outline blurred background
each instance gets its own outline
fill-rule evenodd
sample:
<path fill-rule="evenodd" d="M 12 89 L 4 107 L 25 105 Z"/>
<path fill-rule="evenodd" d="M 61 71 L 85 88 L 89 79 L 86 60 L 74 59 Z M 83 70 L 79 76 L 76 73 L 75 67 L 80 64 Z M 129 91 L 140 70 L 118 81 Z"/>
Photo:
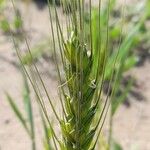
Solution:
<path fill-rule="evenodd" d="M 48 6 L 46 0 L 14 0 L 17 14 L 15 14 L 11 0 L 0 0 L 0 150 L 25 150 L 30 149 L 30 141 L 27 135 L 21 125 L 17 120 L 10 107 L 6 98 L 5 91 L 9 92 L 14 98 L 19 108 L 23 110 L 22 97 L 22 90 L 23 86 L 19 60 L 18 60 L 13 43 L 12 34 L 18 44 L 19 49 L 24 53 L 23 58 L 25 64 L 29 64 L 32 63 L 28 54 L 26 42 L 24 37 L 26 37 L 36 63 L 44 80 L 46 85 L 55 101 L 57 107 L 57 74 L 53 59 L 53 51 L 52 40 L 50 37 L 50 26 Z M 121 86 L 120 86 L 116 95 L 121 97 L 121 102 L 113 118 L 113 136 L 122 148 L 124 150 L 150 150 L 150 0 L 115 0 L 110 15 L 110 33 L 111 41 L 110 46 L 117 45 L 118 43 L 118 37 L 126 37 L 127 33 L 132 33 L 128 38 L 128 36 L 122 47 L 122 55 L 126 55 L 126 65 L 122 72 Z M 65 12 L 60 6 L 59 0 L 56 0 L 56 3 L 61 23 L 65 25 L 65 17 L 69 12 Z M 40 129 L 39 125 L 40 119 L 36 102 L 32 102 L 35 110 L 34 114 L 37 126 L 37 132 L 40 136 Z M 92 0 L 93 12 L 94 10 L 96 15 L 96 10 L 98 6 L 98 0 Z M 129 89 L 126 89 L 131 78 L 133 82 Z M 107 83 L 110 80 L 109 75 L 106 81 L 106 89 L 108 88 Z M 88 25 L 88 15 L 85 14 L 85 20 Z M 120 21 L 120 18 L 124 18 L 123 25 Z M 121 94 L 126 90 L 126 96 Z M 122 32 L 119 30 L 122 25 Z M 21 19 L 17 16 L 21 16 Z"/>

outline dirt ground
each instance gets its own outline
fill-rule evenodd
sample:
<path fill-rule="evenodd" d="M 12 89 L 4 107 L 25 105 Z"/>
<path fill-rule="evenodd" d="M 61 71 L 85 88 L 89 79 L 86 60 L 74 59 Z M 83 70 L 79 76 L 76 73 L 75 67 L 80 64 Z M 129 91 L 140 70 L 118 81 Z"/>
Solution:
<path fill-rule="evenodd" d="M 136 67 L 129 72 L 136 78 L 136 86 L 135 90 L 137 94 L 132 95 L 129 100 L 130 104 L 130 108 L 123 104 L 118 111 L 114 119 L 114 138 L 123 146 L 124 150 L 150 150 L 150 95 L 150 60 L 146 59 L 143 65 L 139 67 Z M 30 141 L 27 135 L 21 125 L 16 118 L 9 106 L 5 96 L 5 91 L 9 92 L 15 99 L 20 108 L 23 108 L 21 97 L 22 87 L 22 80 L 20 72 L 18 68 L 18 60 L 14 50 L 11 38 L 5 35 L 0 31 L 0 150 L 26 150 L 30 149 Z M 49 22 L 48 9 L 44 8 L 39 11 L 38 7 L 33 4 L 29 7 L 23 5 L 19 5 L 25 17 L 25 28 L 29 34 L 29 38 L 32 39 L 28 44 L 32 45 L 49 36 L 47 33 L 49 33 L 49 27 L 48 29 Z M 51 78 L 45 75 L 42 75 L 46 81 L 46 85 L 48 86 L 53 97 L 56 97 L 56 93 L 57 85 L 53 73 L 55 70 L 52 63 L 50 64 L 49 70 Z M 36 124 L 40 121 L 38 114 L 39 113 L 35 113 Z M 35 110 L 38 107 L 34 104 Z"/>

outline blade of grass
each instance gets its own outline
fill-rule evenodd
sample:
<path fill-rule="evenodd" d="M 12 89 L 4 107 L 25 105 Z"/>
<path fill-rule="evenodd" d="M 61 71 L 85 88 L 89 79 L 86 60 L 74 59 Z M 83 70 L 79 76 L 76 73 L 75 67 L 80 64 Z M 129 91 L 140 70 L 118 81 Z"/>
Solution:
<path fill-rule="evenodd" d="M 24 117 L 23 116 L 23 115 L 20 111 L 18 107 L 15 103 L 11 96 L 7 93 L 6 92 L 6 96 L 8 101 L 14 112 L 22 124 L 29 136 L 31 136 L 31 134 L 28 127 Z"/>
<path fill-rule="evenodd" d="M 37 149 L 36 148 L 35 139 L 35 134 L 34 123 L 33 119 L 32 106 L 30 96 L 30 92 L 28 84 L 26 79 L 24 75 L 23 74 L 24 82 L 24 87 L 23 96 L 25 107 L 27 109 L 25 109 L 29 120 L 31 133 L 32 147 L 33 150 Z"/>

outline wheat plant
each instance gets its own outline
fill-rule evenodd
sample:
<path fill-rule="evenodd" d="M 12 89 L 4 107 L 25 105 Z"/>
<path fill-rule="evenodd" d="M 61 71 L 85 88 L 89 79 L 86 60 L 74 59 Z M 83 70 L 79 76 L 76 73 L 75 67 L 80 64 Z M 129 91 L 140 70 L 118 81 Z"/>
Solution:
<path fill-rule="evenodd" d="M 70 0 L 70 4 L 68 7 L 64 6 L 65 2 L 69 2 L 64 0 L 60 2 L 63 10 L 67 9 L 71 10 L 69 14 L 65 14 L 66 23 L 63 27 L 60 19 L 60 15 L 56 6 L 55 1 L 53 1 L 53 6 L 50 5 L 50 1 L 48 0 L 51 34 L 52 40 L 53 42 L 54 58 L 55 63 L 58 74 L 59 90 L 59 98 L 63 116 L 59 115 L 54 105 L 49 93 L 39 72 L 39 70 L 34 61 L 29 65 L 25 65 L 22 59 L 22 55 L 17 43 L 12 35 L 13 42 L 24 73 L 31 84 L 34 92 L 35 92 L 37 101 L 40 107 L 40 112 L 45 133 L 46 145 L 43 149 L 50 150 L 95 150 L 97 147 L 99 150 L 98 143 L 102 129 L 106 118 L 113 93 L 116 81 L 112 86 L 112 80 L 117 81 L 117 70 L 114 71 L 115 66 L 118 54 L 119 54 L 119 45 L 117 51 L 110 73 L 110 84 L 112 88 L 111 96 L 109 95 L 110 87 L 109 85 L 107 94 L 104 97 L 103 90 L 103 85 L 106 74 L 106 67 L 111 47 L 109 47 L 109 20 L 111 0 L 108 0 L 104 2 L 100 0 L 98 2 L 99 17 L 96 23 L 97 27 L 96 29 L 98 34 L 97 39 L 97 46 L 94 45 L 92 32 L 93 28 L 92 15 L 92 0 L 87 1 L 83 0 Z M 31 99 L 29 97 L 29 89 L 27 91 L 28 108 L 30 127 L 26 122 L 22 114 L 10 96 L 7 93 L 7 97 L 14 111 L 22 123 L 27 132 L 31 138 L 32 142 L 32 149 L 35 150 L 36 148 L 34 139 L 35 135 L 34 130 L 34 126 L 32 112 L 33 111 L 30 103 Z M 46 94 L 49 104 L 49 106 L 52 110 L 61 130 L 61 136 L 57 135 L 57 134 L 53 127 L 47 110 L 43 98 L 40 93 L 40 87 L 38 84 L 37 80 L 39 81 Z M 106 14 L 106 26 L 102 28 L 101 25 L 101 10 L 104 3 L 106 4 L 107 8 L 105 12 Z M 85 13 L 88 12 L 90 17 L 89 25 L 85 28 Z M 25 36 L 25 41 L 27 45 L 30 59 L 33 59 L 33 55 L 30 49 L 28 42 Z M 87 41 L 86 30 L 90 30 L 90 35 Z M 61 61 L 61 65 L 58 64 L 58 54 Z M 12 2 L 15 12 L 16 12 L 15 2 Z M 51 132 L 51 136 L 48 135 L 48 128 Z M 60 74 L 62 70 L 64 74 Z M 63 31 L 64 27 L 66 31 Z M 28 89 L 27 84 L 26 87 Z"/>

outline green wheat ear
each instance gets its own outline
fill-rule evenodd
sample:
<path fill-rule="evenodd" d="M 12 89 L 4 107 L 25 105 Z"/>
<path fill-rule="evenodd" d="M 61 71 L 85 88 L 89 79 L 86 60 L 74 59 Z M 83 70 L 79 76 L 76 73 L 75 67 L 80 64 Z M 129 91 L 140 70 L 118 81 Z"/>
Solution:
<path fill-rule="evenodd" d="M 50 6 L 50 1 L 48 0 L 51 29 L 53 44 L 55 62 L 58 73 L 58 77 L 60 85 L 60 102 L 62 107 L 63 113 L 62 119 L 58 114 L 55 108 L 51 99 L 36 65 L 33 60 L 34 58 L 28 44 L 27 40 L 25 38 L 28 48 L 29 56 L 31 60 L 32 64 L 28 66 L 29 70 L 25 66 L 20 52 L 13 37 L 13 40 L 19 60 L 20 60 L 22 67 L 32 86 L 37 98 L 39 106 L 41 107 L 42 113 L 44 117 L 42 117 L 43 122 L 45 131 L 47 131 L 47 124 L 48 124 L 52 132 L 53 147 L 57 150 L 92 150 L 96 149 L 96 145 L 106 117 L 108 109 L 108 94 L 103 106 L 100 102 L 102 98 L 102 90 L 105 73 L 105 68 L 107 60 L 109 35 L 109 10 L 110 0 L 108 0 L 107 20 L 106 33 L 106 46 L 101 47 L 100 43 L 96 49 L 93 42 L 92 29 L 92 20 L 91 22 L 92 14 L 92 2 L 93 1 L 89 0 L 90 23 L 88 27 L 90 31 L 90 39 L 88 44 L 84 36 L 86 32 L 84 26 L 85 4 L 85 0 L 77 0 L 69 1 L 70 3 L 71 14 L 66 17 L 67 38 L 64 38 L 66 34 L 62 32 L 62 28 L 56 6 L 55 1 L 53 0 L 53 7 Z M 60 126 L 62 135 L 62 140 L 56 135 L 51 123 L 43 98 L 40 93 L 40 87 L 37 83 L 37 79 L 41 84 L 43 89 L 46 95 L 50 106 Z M 62 78 L 60 74 L 60 70 L 57 59 L 56 45 L 58 45 L 61 59 L 66 80 L 65 85 L 62 81 Z M 98 111 L 97 111 L 100 103 L 102 110 L 98 116 L 99 118 L 95 124 L 94 121 L 95 115 Z M 99 36 L 98 40 L 101 41 L 100 16 L 97 22 Z M 99 10 L 101 10 L 101 1 L 99 0 Z M 48 144 L 48 136 L 46 133 L 46 140 Z M 14 10 L 16 10 L 14 4 L 13 2 Z M 56 31 L 55 33 L 54 27 L 56 27 Z M 53 14 L 55 19 L 53 21 Z M 31 78 L 30 72 L 33 76 Z M 112 75 L 113 77 L 113 70 Z"/>
<path fill-rule="evenodd" d="M 70 39 L 65 43 L 64 44 L 64 49 L 65 57 L 67 58 L 68 62 L 66 68 L 67 66 L 67 73 L 66 71 L 67 78 L 71 79 L 72 80 L 68 81 L 68 85 L 69 95 L 66 95 L 65 104 L 66 102 L 65 109 L 66 107 L 67 116 L 65 120 L 62 125 L 62 129 L 64 133 L 64 138 L 66 147 L 69 149 L 69 148 L 76 149 L 78 148 L 76 144 L 80 145 L 81 149 L 85 149 L 85 150 L 89 148 L 93 138 L 95 131 L 90 129 L 91 124 L 93 119 L 96 112 L 96 106 L 91 105 L 93 97 L 94 96 L 96 87 L 91 87 L 90 78 L 90 74 L 92 69 L 87 68 L 92 66 L 92 60 L 91 56 L 88 56 L 88 53 L 86 47 L 82 47 L 80 41 L 79 43 L 78 37 L 76 37 L 74 33 L 72 33 Z M 76 126 L 76 122 L 80 119 L 80 123 Z M 82 76 L 83 78 L 81 82 L 81 78 L 81 69 L 83 74 Z M 80 111 L 80 116 L 78 115 L 78 111 Z M 84 61 L 83 62 L 81 68 L 81 61 Z M 79 94 L 82 94 L 82 98 L 81 98 Z M 82 56 L 82 60 L 81 59 L 81 54 Z M 78 90 L 78 89 L 82 89 L 83 90 Z"/>
<path fill-rule="evenodd" d="M 66 118 L 62 121 L 61 126 L 63 135 L 64 143 L 64 147 L 68 150 L 87 150 L 94 149 L 95 145 L 93 144 L 95 135 L 98 130 L 99 123 L 95 126 L 93 126 L 94 117 L 97 111 L 99 101 L 101 92 L 100 91 L 97 97 L 96 97 L 98 86 L 100 83 L 100 79 L 103 80 L 104 71 L 103 70 L 105 66 L 105 56 L 106 52 L 103 50 L 93 50 L 89 53 L 88 46 L 87 48 L 86 43 L 82 43 L 79 33 L 74 32 L 79 30 L 75 26 L 75 30 L 70 33 L 70 37 L 63 43 L 64 58 L 67 60 L 65 66 L 66 68 L 65 73 L 68 80 L 67 85 L 69 91 L 65 96 L 65 102 Z M 100 123 L 101 116 L 99 121 Z"/>

